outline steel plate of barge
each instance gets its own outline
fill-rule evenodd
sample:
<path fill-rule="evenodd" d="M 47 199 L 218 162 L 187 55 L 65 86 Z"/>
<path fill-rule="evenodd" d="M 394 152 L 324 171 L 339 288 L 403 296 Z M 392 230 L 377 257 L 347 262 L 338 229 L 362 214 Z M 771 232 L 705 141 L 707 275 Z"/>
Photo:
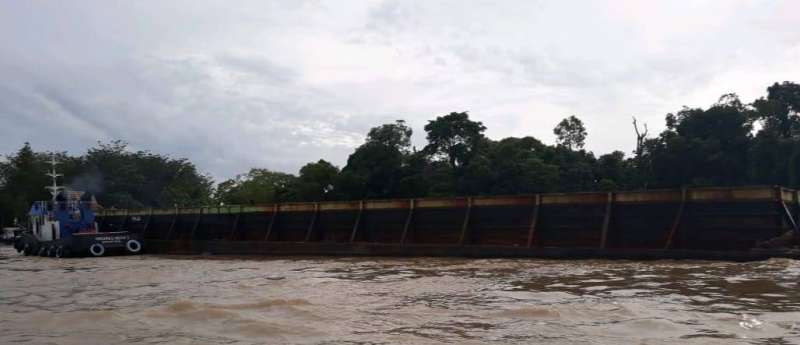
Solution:
<path fill-rule="evenodd" d="M 773 257 L 798 258 L 800 199 L 797 191 L 774 186 L 731 187 L 622 192 L 582 193 L 349 201 L 222 206 L 165 209 L 105 210 L 98 215 L 100 227 L 106 231 L 125 231 L 141 236 L 148 252 L 162 254 L 291 255 L 417 256 L 580 258 L 756 260 Z"/>

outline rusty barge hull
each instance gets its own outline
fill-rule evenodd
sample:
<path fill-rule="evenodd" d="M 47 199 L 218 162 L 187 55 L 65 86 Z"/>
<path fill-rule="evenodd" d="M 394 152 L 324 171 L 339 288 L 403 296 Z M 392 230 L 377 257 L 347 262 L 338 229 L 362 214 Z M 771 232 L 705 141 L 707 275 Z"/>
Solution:
<path fill-rule="evenodd" d="M 709 188 L 597 193 L 582 193 L 349 201 L 162 209 L 106 210 L 97 213 L 102 231 L 128 231 L 140 234 L 144 239 L 146 252 L 161 254 L 283 255 L 322 255 L 508 257 L 661 259 L 672 258 L 751 260 L 775 257 L 800 258 L 800 251 L 790 246 L 779 249 L 759 249 L 760 244 L 786 235 L 799 233 L 800 197 L 797 191 L 779 187 L 756 186 L 731 188 Z"/>

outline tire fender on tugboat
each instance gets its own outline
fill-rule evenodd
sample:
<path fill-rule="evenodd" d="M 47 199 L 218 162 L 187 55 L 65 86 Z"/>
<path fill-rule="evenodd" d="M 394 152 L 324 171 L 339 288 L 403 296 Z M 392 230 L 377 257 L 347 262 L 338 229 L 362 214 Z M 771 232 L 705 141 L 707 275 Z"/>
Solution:
<path fill-rule="evenodd" d="M 98 257 L 103 256 L 106 250 L 104 246 L 100 243 L 94 243 L 89 247 L 89 251 L 93 256 Z"/>
<path fill-rule="evenodd" d="M 142 246 L 140 242 L 134 239 L 133 239 L 126 241 L 126 249 L 131 253 L 138 253 L 142 250 Z"/>

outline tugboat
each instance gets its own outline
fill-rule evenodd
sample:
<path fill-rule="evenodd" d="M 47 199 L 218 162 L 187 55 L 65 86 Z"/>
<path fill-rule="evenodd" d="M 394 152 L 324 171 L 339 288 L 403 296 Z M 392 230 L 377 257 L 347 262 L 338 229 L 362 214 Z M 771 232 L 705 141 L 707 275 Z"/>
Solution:
<path fill-rule="evenodd" d="M 63 176 L 57 173 L 55 167 L 57 163 L 54 157 L 51 162 L 53 168 L 48 174 L 52 179 L 53 185 L 45 187 L 51 192 L 52 200 L 34 202 L 29 212 L 29 226 L 21 235 L 16 237 L 14 245 L 17 251 L 26 255 L 34 255 L 55 257 L 86 256 L 100 257 L 114 252 L 132 254 L 138 254 L 142 252 L 143 246 L 139 235 L 125 231 L 107 232 L 101 232 L 95 218 L 95 209 L 99 206 L 90 194 L 78 191 L 72 191 L 58 185 L 58 177 Z"/>

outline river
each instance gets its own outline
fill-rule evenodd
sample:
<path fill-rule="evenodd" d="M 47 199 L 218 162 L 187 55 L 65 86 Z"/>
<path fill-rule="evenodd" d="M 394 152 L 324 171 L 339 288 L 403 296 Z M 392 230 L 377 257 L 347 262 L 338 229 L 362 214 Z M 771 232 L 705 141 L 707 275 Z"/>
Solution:
<path fill-rule="evenodd" d="M 447 344 L 666 344 L 800 344 L 800 262 L 785 259 L 746 263 L 687 261 L 636 261 L 422 258 L 331 258 L 309 257 L 275 258 L 234 258 L 167 256 L 127 256 L 96 258 L 60 259 L 20 256 L 10 247 L 0 246 L 0 344 Z"/>

